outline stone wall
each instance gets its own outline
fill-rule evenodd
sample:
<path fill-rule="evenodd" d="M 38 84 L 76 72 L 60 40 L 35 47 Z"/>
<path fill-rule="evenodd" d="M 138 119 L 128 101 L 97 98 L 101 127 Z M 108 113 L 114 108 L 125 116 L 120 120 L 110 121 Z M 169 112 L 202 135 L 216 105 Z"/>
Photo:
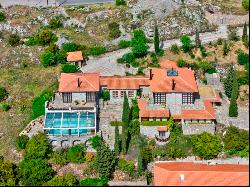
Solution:
<path fill-rule="evenodd" d="M 207 83 L 210 85 L 215 85 L 216 86 L 220 84 L 220 75 L 217 73 L 210 74 L 206 73 L 205 76 L 207 80 Z"/>
<path fill-rule="evenodd" d="M 208 132 L 212 134 L 214 134 L 215 130 L 215 124 L 192 124 L 182 123 L 182 128 L 184 136 L 185 135 L 200 134 L 203 132 Z"/>
<path fill-rule="evenodd" d="M 140 126 L 140 133 L 143 135 L 145 135 L 150 138 L 154 138 L 156 137 L 154 136 L 159 134 L 157 130 L 157 127 L 155 126 Z"/>

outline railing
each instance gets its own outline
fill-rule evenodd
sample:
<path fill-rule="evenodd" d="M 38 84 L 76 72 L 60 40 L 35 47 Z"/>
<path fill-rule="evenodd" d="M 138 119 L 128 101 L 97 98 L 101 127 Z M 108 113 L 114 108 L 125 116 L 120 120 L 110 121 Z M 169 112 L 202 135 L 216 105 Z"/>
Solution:
<path fill-rule="evenodd" d="M 157 135 L 155 135 L 155 139 L 160 142 L 167 142 L 169 139 L 169 137 L 161 137 Z"/>

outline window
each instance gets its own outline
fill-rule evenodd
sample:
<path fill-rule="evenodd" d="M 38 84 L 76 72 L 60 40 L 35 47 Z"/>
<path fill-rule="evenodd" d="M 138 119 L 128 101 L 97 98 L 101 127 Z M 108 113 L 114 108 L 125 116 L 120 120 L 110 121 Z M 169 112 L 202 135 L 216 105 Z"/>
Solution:
<path fill-rule="evenodd" d="M 63 102 L 66 103 L 72 103 L 72 93 L 62 93 L 63 98 Z"/>
<path fill-rule="evenodd" d="M 86 102 L 94 102 L 95 100 L 95 95 L 96 97 L 95 92 L 87 92 L 86 95 Z"/>
<path fill-rule="evenodd" d="M 154 93 L 154 104 L 157 104 L 166 103 L 166 94 L 164 93 Z"/>
<path fill-rule="evenodd" d="M 113 98 L 118 98 L 118 91 L 114 91 L 112 92 Z"/>
<path fill-rule="evenodd" d="M 194 100 L 193 102 L 193 93 L 183 93 L 182 96 L 182 104 L 193 104 Z"/>
<path fill-rule="evenodd" d="M 161 137 L 165 137 L 166 133 L 166 131 L 159 131 L 159 136 Z"/>
<path fill-rule="evenodd" d="M 134 97 L 134 91 L 128 91 L 128 97 L 130 98 Z"/>
<path fill-rule="evenodd" d="M 127 91 L 121 91 L 121 98 L 123 98 L 126 92 Z"/>

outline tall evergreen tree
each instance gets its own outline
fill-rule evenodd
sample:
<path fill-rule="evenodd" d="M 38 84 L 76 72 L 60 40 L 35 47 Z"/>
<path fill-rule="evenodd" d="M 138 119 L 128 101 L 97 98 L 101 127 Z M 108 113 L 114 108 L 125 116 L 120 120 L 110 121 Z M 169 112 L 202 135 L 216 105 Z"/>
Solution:
<path fill-rule="evenodd" d="M 199 36 L 199 32 L 200 31 L 196 30 L 195 40 L 196 48 L 199 48 L 201 45 L 201 41 Z"/>
<path fill-rule="evenodd" d="M 223 44 L 223 54 L 225 57 L 228 53 L 228 44 L 226 40 L 225 40 Z"/>
<path fill-rule="evenodd" d="M 155 53 L 158 53 L 160 50 L 160 41 L 158 27 L 156 23 L 155 27 L 154 38 L 154 43 Z"/>
<path fill-rule="evenodd" d="M 247 26 L 246 21 L 244 24 L 243 31 L 242 40 L 245 46 L 248 47 L 248 39 Z"/>
<path fill-rule="evenodd" d="M 115 139 L 114 150 L 116 155 L 119 155 L 120 151 L 120 142 L 119 127 L 117 126 L 115 126 Z"/>
<path fill-rule="evenodd" d="M 137 29 L 133 31 L 133 36 L 131 40 L 131 43 L 132 51 L 136 57 L 142 57 L 146 55 L 147 53 L 147 49 L 148 51 L 149 47 L 147 43 L 148 43 L 148 41 L 145 35 L 143 30 Z"/>
<path fill-rule="evenodd" d="M 238 87 L 238 85 L 236 73 L 234 73 L 233 79 L 233 83 L 231 97 L 229 109 L 229 116 L 232 117 L 237 117 L 238 115 L 238 111 L 237 100 L 239 92 Z"/>
<path fill-rule="evenodd" d="M 230 65 L 227 71 L 226 78 L 223 80 L 225 93 L 229 99 L 230 98 L 231 98 L 232 89 L 233 81 L 234 71 L 233 64 L 230 64 Z"/>
<path fill-rule="evenodd" d="M 140 133 L 137 137 L 137 146 L 138 150 L 137 161 L 137 172 L 139 176 L 141 176 L 143 171 L 143 163 L 142 152 L 143 144 Z"/>
<path fill-rule="evenodd" d="M 123 124 L 122 129 L 122 153 L 125 154 L 126 154 L 127 143 L 128 133 L 128 127 L 130 119 L 130 109 L 128 99 L 126 94 L 125 92 L 123 106 L 122 120 Z"/>

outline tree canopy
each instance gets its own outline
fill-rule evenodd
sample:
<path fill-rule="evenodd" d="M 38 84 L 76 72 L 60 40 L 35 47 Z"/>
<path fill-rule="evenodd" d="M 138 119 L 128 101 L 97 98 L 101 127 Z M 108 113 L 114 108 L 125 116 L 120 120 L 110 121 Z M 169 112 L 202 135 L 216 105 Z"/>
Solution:
<path fill-rule="evenodd" d="M 142 57 L 146 55 L 147 51 L 149 48 L 149 46 L 147 44 L 147 39 L 143 31 L 144 30 L 136 29 L 138 30 L 134 30 L 132 39 L 131 41 L 132 51 L 135 55 L 137 57 Z"/>

